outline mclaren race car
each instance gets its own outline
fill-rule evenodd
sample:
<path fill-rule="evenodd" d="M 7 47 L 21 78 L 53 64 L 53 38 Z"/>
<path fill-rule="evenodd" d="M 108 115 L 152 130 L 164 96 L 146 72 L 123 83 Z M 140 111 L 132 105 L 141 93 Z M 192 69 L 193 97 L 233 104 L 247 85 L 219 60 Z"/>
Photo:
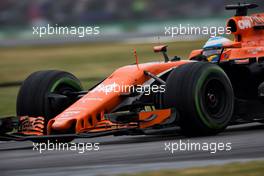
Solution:
<path fill-rule="evenodd" d="M 223 131 L 227 126 L 244 123 L 264 121 L 264 13 L 247 15 L 248 10 L 258 6 L 254 4 L 227 5 L 226 10 L 236 10 L 235 16 L 227 20 L 227 25 L 234 36 L 233 40 L 220 37 L 211 38 L 202 49 L 192 51 L 188 60 L 182 60 L 178 57 L 169 58 L 166 52 L 167 46 L 154 46 L 154 52 L 161 52 L 164 58 L 163 62 L 138 63 L 137 55 L 135 51 L 136 64 L 126 66 L 119 68 L 102 81 L 87 91 L 83 89 L 79 80 L 73 75 L 67 72 L 52 70 L 35 72 L 24 81 L 18 93 L 17 100 L 18 131 L 14 134 L 7 134 L 4 128 L 9 125 L 8 120 L 2 122 L 1 132 L 6 134 L 1 138 L 12 139 L 67 138 L 84 137 L 93 137 L 105 135 L 122 135 L 145 134 L 171 129 L 179 129 L 181 133 L 188 136 L 207 135 L 212 135 Z"/>

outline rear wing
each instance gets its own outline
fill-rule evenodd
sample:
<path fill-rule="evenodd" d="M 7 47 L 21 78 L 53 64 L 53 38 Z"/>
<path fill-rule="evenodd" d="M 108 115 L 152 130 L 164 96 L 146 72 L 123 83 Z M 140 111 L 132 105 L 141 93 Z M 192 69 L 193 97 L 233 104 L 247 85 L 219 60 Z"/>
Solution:
<path fill-rule="evenodd" d="M 227 5 L 226 8 L 226 10 L 236 10 L 236 12 L 235 16 L 247 16 L 248 10 L 249 9 L 253 9 L 258 7 L 258 5 L 256 4 L 251 4 L 240 3 L 232 5 Z"/>

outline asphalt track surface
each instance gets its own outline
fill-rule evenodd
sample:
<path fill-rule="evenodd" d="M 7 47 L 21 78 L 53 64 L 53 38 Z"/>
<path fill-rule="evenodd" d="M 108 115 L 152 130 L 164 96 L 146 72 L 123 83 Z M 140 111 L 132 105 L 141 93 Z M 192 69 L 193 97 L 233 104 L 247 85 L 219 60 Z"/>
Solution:
<path fill-rule="evenodd" d="M 36 175 L 40 176 L 45 175 L 63 176 L 70 175 L 111 175 L 121 173 L 132 173 L 147 170 L 154 170 L 166 168 L 182 168 L 198 166 L 203 166 L 215 164 L 221 164 L 230 162 L 254 160 L 260 160 L 264 159 L 264 124 L 254 123 L 247 125 L 242 125 L 229 128 L 224 132 L 216 136 L 192 138 L 186 138 L 177 134 L 169 135 L 133 136 L 124 136 L 114 137 L 110 136 L 90 139 L 78 139 L 73 142 L 80 143 L 81 142 L 96 143 L 100 143 L 100 147 L 99 151 L 91 151 L 80 154 L 76 151 L 45 151 L 41 154 L 37 151 L 32 151 L 32 142 L 0 142 L 0 176 L 11 175 Z M 218 142 L 232 143 L 232 149 L 229 151 L 217 151 L 214 155 L 208 151 L 175 151 L 173 154 L 167 150 L 166 152 L 164 143 L 175 142 L 179 143 L 180 140 L 187 142 L 196 142 L 201 143 L 205 142 L 210 143 Z"/>

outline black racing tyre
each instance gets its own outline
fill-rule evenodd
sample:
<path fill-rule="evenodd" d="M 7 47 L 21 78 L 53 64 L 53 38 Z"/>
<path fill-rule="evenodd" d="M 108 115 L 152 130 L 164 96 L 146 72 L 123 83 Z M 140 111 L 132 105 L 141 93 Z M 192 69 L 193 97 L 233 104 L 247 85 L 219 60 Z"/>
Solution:
<path fill-rule="evenodd" d="M 29 116 L 34 117 L 41 116 L 45 118 L 45 125 L 52 118 L 61 112 L 73 103 L 71 98 L 59 103 L 52 103 L 50 99 L 47 97 L 49 93 L 63 94 L 65 91 L 70 92 L 81 91 L 83 90 L 80 81 L 73 75 L 67 72 L 54 70 L 48 70 L 46 71 L 38 71 L 33 73 L 25 80 L 20 88 L 17 98 L 17 108 L 16 108 L 18 116 Z"/>
<path fill-rule="evenodd" d="M 262 82 L 258 87 L 258 96 L 261 102 L 264 103 L 264 82 Z"/>
<path fill-rule="evenodd" d="M 164 106 L 170 108 L 176 108 L 180 115 L 179 124 L 184 135 L 191 136 L 211 135 L 216 134 L 224 130 L 228 125 L 232 117 L 234 108 L 234 96 L 231 83 L 228 77 L 222 69 L 217 65 L 205 62 L 195 62 L 186 64 L 174 69 L 167 78 L 166 83 L 166 90 L 164 96 Z"/>

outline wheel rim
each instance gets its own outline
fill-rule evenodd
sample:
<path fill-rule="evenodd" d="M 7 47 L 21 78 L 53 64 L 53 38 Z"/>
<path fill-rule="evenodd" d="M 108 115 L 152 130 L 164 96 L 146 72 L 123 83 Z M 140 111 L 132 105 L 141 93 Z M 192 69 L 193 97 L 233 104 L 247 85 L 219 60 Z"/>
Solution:
<path fill-rule="evenodd" d="M 226 107 L 227 103 L 227 99 L 226 95 L 227 95 L 225 88 L 221 82 L 219 80 L 215 79 L 212 79 L 207 81 L 202 90 L 203 99 L 202 104 L 205 110 L 211 118 L 216 119 L 220 119 Z"/>
<path fill-rule="evenodd" d="M 53 93 L 54 92 L 58 89 L 59 86 L 64 85 L 68 87 L 70 87 L 76 90 L 81 91 L 82 89 L 81 85 L 76 82 L 77 81 L 69 78 L 63 78 L 58 80 L 51 86 L 51 87 L 49 91 L 49 92 Z"/>

